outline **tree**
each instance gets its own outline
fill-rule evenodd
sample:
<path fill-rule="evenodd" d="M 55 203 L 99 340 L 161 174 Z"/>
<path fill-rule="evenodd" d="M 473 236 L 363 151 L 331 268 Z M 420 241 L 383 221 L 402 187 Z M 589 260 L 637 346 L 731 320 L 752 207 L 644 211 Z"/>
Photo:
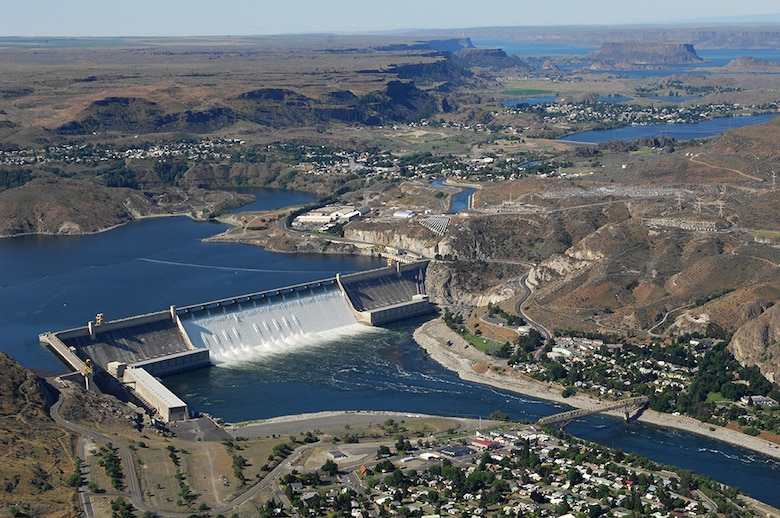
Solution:
<path fill-rule="evenodd" d="M 494 410 L 488 417 L 488 419 L 494 420 L 505 421 L 509 421 L 510 417 L 504 412 L 500 410 Z"/>
<path fill-rule="evenodd" d="M 132 514 L 133 508 L 132 504 L 120 496 L 115 499 L 111 501 L 112 518 L 132 518 Z"/>
<path fill-rule="evenodd" d="M 391 456 L 391 452 L 388 446 L 384 445 L 381 445 L 378 449 L 376 457 L 377 459 L 384 458 Z"/>
<path fill-rule="evenodd" d="M 338 473 L 339 469 L 338 465 L 331 459 L 329 459 L 322 465 L 321 469 L 330 476 L 333 477 Z"/>
<path fill-rule="evenodd" d="M 568 477 L 571 487 L 581 483 L 583 481 L 583 477 L 580 471 L 573 467 L 568 470 Z"/>

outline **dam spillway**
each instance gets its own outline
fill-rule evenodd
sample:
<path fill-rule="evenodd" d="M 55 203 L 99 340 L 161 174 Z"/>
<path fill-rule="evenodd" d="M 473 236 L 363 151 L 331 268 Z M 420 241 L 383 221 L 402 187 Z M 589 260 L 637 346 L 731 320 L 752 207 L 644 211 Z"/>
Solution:
<path fill-rule="evenodd" d="M 40 341 L 50 347 L 79 374 L 84 376 L 87 387 L 96 385 L 90 381 L 93 375 L 109 375 L 130 386 L 140 398 L 166 420 L 185 419 L 188 411 L 185 404 L 169 391 L 155 378 L 211 365 L 237 363 L 270 354 L 279 354 L 301 347 L 319 344 L 367 325 L 382 325 L 434 312 L 434 306 L 428 302 L 424 282 L 428 261 L 384 268 L 198 304 L 109 322 L 102 322 L 102 317 L 84 327 L 39 335 Z"/>
<path fill-rule="evenodd" d="M 266 297 L 181 315 L 182 324 L 194 347 L 209 349 L 212 362 L 219 363 L 244 360 L 266 354 L 279 354 L 300 346 L 315 343 L 326 334 L 360 325 L 338 285 L 334 283 L 329 286 L 323 286 Z"/>

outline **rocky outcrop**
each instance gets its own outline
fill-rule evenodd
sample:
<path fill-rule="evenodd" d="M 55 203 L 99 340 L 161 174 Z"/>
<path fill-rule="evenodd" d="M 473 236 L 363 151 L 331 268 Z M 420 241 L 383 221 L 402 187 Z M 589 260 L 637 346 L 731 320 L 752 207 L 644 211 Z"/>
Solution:
<path fill-rule="evenodd" d="M 744 365 L 756 365 L 767 379 L 775 383 L 780 382 L 780 305 L 775 305 L 753 320 L 740 327 L 733 335 L 729 347 L 737 360 Z"/>
<path fill-rule="evenodd" d="M 429 231 L 414 222 L 412 226 L 400 227 L 396 225 L 373 225 L 369 227 L 354 225 L 350 225 L 345 228 L 345 238 L 366 243 L 371 243 L 398 248 L 416 253 L 426 257 L 433 258 L 439 255 L 448 255 L 451 251 L 445 241 L 442 242 Z"/>
<path fill-rule="evenodd" d="M 692 44 L 660 41 L 659 42 L 634 41 L 630 42 L 604 42 L 600 49 L 587 55 L 588 59 L 610 63 L 627 63 L 635 65 L 674 65 L 696 63 L 704 61 L 696 53 Z"/>
<path fill-rule="evenodd" d="M 530 271 L 528 277 L 528 282 L 530 286 L 537 287 L 543 283 L 548 283 L 552 281 L 566 279 L 588 269 L 598 262 L 604 259 L 605 255 L 602 251 L 592 248 L 587 245 L 588 240 L 584 240 L 564 252 L 563 254 L 556 254 L 543 261 Z"/>
<path fill-rule="evenodd" d="M 503 301 L 519 295 L 517 284 L 503 283 L 499 277 L 503 269 L 502 265 L 483 263 L 432 262 L 427 269 L 426 278 L 426 290 L 431 301 L 443 306 L 462 306 L 483 307 L 489 304 L 497 304 Z M 512 272 L 518 274 L 521 272 Z"/>
<path fill-rule="evenodd" d="M 517 68 L 525 70 L 531 70 L 530 66 L 517 56 L 511 55 L 507 55 L 505 51 L 501 49 L 481 48 L 464 48 L 457 52 L 455 60 L 462 65 L 469 68 L 471 67 L 486 68 L 497 70 L 512 68 Z"/>
<path fill-rule="evenodd" d="M 775 73 L 780 72 L 780 63 L 773 61 L 746 56 L 742 56 L 731 61 L 722 68 L 728 71 L 733 72 L 762 73 L 770 72 Z"/>

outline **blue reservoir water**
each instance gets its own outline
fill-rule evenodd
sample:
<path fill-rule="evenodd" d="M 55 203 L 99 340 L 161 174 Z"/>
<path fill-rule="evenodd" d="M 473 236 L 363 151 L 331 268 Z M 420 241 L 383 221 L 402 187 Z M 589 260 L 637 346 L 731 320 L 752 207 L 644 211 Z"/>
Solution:
<path fill-rule="evenodd" d="M 465 187 L 459 192 L 452 196 L 452 202 L 450 212 L 450 214 L 456 214 L 463 210 L 468 210 L 469 206 L 469 199 L 476 190 L 477 189 Z M 438 179 L 431 182 L 434 185 L 444 185 L 446 180 L 444 179 Z"/>
<path fill-rule="evenodd" d="M 242 193 L 246 193 L 255 195 L 255 201 L 239 208 L 230 210 L 230 212 L 235 213 L 247 211 L 257 211 L 272 210 L 280 208 L 311 203 L 317 200 L 317 196 L 311 193 L 259 187 L 251 187 L 247 188 L 236 188 L 235 192 Z"/>
<path fill-rule="evenodd" d="M 595 144 L 613 141 L 629 141 L 641 138 L 648 138 L 660 136 L 669 137 L 681 140 L 710 137 L 721 133 L 727 130 L 766 122 L 778 116 L 778 114 L 762 114 L 752 116 L 720 118 L 694 123 L 666 124 L 656 124 L 640 126 L 629 126 L 606 130 L 596 130 L 578 133 L 559 139 L 568 142 Z"/>
<path fill-rule="evenodd" d="M 31 236 L 0 240 L 0 323 L 3 333 L 0 349 L 10 354 L 26 367 L 56 370 L 63 368 L 50 352 L 38 344 L 38 333 L 82 326 L 102 311 L 108 320 L 167 309 L 171 305 L 181 306 L 329 277 L 338 273 L 355 272 L 382 266 L 385 262 L 365 257 L 348 257 L 329 255 L 297 255 L 272 253 L 258 247 L 238 244 L 204 243 L 203 239 L 227 229 L 225 225 L 194 222 L 185 217 L 169 217 L 135 222 L 104 233 L 79 237 Z"/>
<path fill-rule="evenodd" d="M 477 47 L 500 48 L 510 55 L 527 56 L 583 56 L 598 49 L 598 47 L 581 47 L 565 45 L 527 43 L 515 43 L 497 40 L 473 40 L 473 44 Z"/>
<path fill-rule="evenodd" d="M 381 266 L 382 262 L 371 258 L 274 254 L 256 247 L 234 244 L 203 243 L 202 238 L 224 230 L 222 225 L 193 222 L 183 217 L 140 221 L 99 235 L 72 237 L 31 236 L 0 241 L 0 325 L 4 331 L 0 348 L 29 368 L 63 372 L 61 363 L 36 340 L 39 333 L 82 326 L 100 312 L 113 319 L 216 299 Z M 506 411 L 512 418 L 533 420 L 563 410 L 558 405 L 464 381 L 431 360 L 412 339 L 414 320 L 381 329 L 367 329 L 302 349 L 248 358 L 243 364 L 209 368 L 165 379 L 167 384 L 196 410 L 204 410 L 233 422 L 295 413 L 342 409 L 379 409 L 436 414 L 485 417 L 495 410 Z M 779 506 L 780 464 L 752 452 L 685 433 L 597 416 L 573 423 L 568 430 L 578 436 L 694 470 L 724 482 L 740 486 L 746 493 Z"/>
<path fill-rule="evenodd" d="M 696 53 L 704 61 L 697 63 L 672 66 L 661 69 L 633 70 L 592 70 L 584 69 L 581 73 L 608 75 L 639 79 L 649 77 L 663 77 L 683 73 L 718 73 L 717 67 L 724 66 L 734 59 L 744 56 L 748 56 L 771 61 L 780 62 L 780 49 L 704 49 L 696 47 Z M 569 56 L 582 58 L 591 52 L 598 50 L 598 47 L 581 47 L 565 45 L 530 43 L 516 43 L 497 40 L 474 40 L 474 45 L 479 47 L 500 48 L 508 54 L 522 57 L 546 57 L 557 58 Z M 575 72 L 582 67 L 562 64 L 559 69 L 566 72 Z"/>

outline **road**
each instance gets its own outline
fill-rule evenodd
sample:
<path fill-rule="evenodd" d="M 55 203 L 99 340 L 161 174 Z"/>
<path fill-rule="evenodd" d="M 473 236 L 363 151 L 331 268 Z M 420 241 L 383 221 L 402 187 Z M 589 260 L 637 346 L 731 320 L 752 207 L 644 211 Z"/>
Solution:
<path fill-rule="evenodd" d="M 149 506 L 142 498 L 143 494 L 133 458 L 132 451 L 128 448 L 113 441 L 111 437 L 80 426 L 65 419 L 59 412 L 65 398 L 63 391 L 56 391 L 49 383 L 47 392 L 47 396 L 54 401 L 50 408 L 50 415 L 57 424 L 82 436 L 79 445 L 79 454 L 82 459 L 87 459 L 87 441 L 93 441 L 98 443 L 111 444 L 117 451 L 123 464 L 126 486 L 126 491 L 114 494 L 127 498 L 140 513 L 150 512 L 160 516 L 176 518 L 186 518 L 193 515 L 192 511 L 184 512 L 174 512 L 157 510 Z M 309 445 L 303 445 L 298 448 L 284 461 L 262 479 L 231 501 L 208 512 L 213 515 L 230 513 L 243 503 L 276 482 L 280 476 L 290 470 L 288 466 L 294 463 Z M 91 495 L 84 486 L 78 490 L 86 518 L 93 518 L 95 514 L 92 508 Z M 100 497 L 105 497 L 107 493 L 101 493 Z"/>
<path fill-rule="evenodd" d="M 527 324 L 537 330 L 545 341 L 549 340 L 552 336 L 549 330 L 541 324 L 531 319 L 528 315 L 523 312 L 523 305 L 532 298 L 533 293 L 527 282 L 528 275 L 526 274 L 519 279 L 518 284 L 524 291 L 524 293 L 515 305 L 515 312 L 525 320 Z"/>
<path fill-rule="evenodd" d="M 64 393 L 59 390 L 57 400 L 50 406 L 50 414 L 53 420 L 63 427 L 81 435 L 81 453 L 86 456 L 85 439 L 100 443 L 111 444 L 116 448 L 124 466 L 125 483 L 128 485 L 124 494 L 140 512 L 155 511 L 143 501 L 139 478 L 136 472 L 131 450 L 120 444 L 115 444 L 109 436 L 84 428 L 63 418 L 60 413 L 60 409 L 64 401 Z M 89 493 L 83 490 L 81 494 L 82 502 L 85 502 L 85 513 L 91 512 L 91 505 Z M 192 513 L 179 513 L 171 516 L 187 517 Z M 87 513 L 88 517 L 93 516 Z"/>
<path fill-rule="evenodd" d="M 61 426 L 81 435 L 79 446 L 79 457 L 86 460 L 89 454 L 87 450 L 89 442 L 109 444 L 116 448 L 123 465 L 126 485 L 126 489 L 122 492 L 102 493 L 98 496 L 122 496 L 129 500 L 140 514 L 148 512 L 161 516 L 176 518 L 186 518 L 193 515 L 192 511 L 184 512 L 163 511 L 150 507 L 143 499 L 143 493 L 131 450 L 124 446 L 115 442 L 111 437 L 80 426 L 67 420 L 61 415 L 60 410 L 66 396 L 64 391 L 57 391 L 52 384 L 47 384 L 47 395 L 52 403 L 50 407 L 50 414 L 54 421 Z M 293 471 L 306 450 L 312 447 L 309 443 L 298 447 L 260 480 L 248 487 L 234 499 L 208 511 L 208 515 L 231 514 L 241 505 L 267 489 L 271 490 L 276 500 L 285 504 L 287 509 L 292 509 L 277 481 L 286 474 Z M 253 436 L 253 430 L 261 435 L 267 435 L 271 429 L 281 426 L 291 433 L 312 428 L 313 422 L 322 425 L 327 422 L 337 422 L 343 425 L 345 421 L 353 421 L 357 424 L 369 420 L 373 422 L 385 419 L 389 416 L 396 417 L 396 413 L 334 413 L 309 417 L 309 419 L 297 419 L 275 423 L 260 424 L 240 428 L 240 435 Z M 95 518 L 90 493 L 83 485 L 79 490 L 79 495 L 86 518 Z M 456 429 L 475 425 L 474 420 L 453 418 L 457 424 Z M 342 468 L 355 469 L 364 461 L 360 459 L 353 467 L 348 463 Z M 368 449 L 372 451 L 378 447 L 372 444 Z M 357 481 L 352 481 L 357 490 Z M 409 418 L 409 414 L 401 414 Z M 88 475 L 82 471 L 82 476 Z"/>

